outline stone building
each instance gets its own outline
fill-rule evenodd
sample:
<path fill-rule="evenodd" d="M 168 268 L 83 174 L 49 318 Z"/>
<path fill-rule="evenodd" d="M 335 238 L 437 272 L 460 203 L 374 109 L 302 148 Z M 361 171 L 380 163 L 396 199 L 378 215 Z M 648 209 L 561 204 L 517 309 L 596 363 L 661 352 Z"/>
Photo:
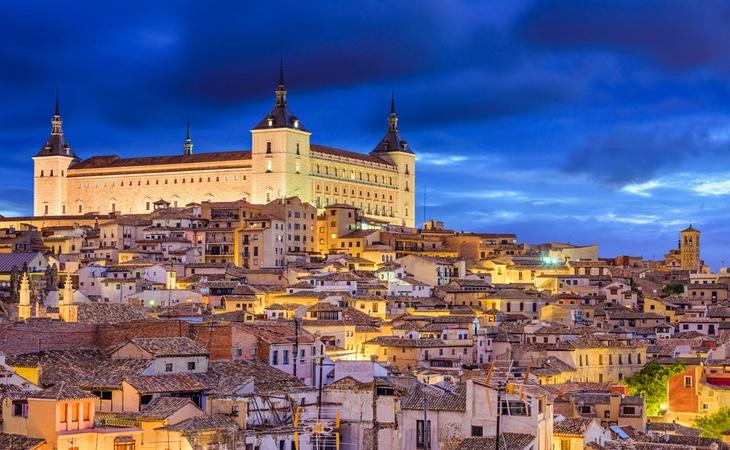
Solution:
<path fill-rule="evenodd" d="M 155 202 L 163 200 L 174 207 L 206 201 L 236 201 L 242 199 L 258 204 L 295 196 L 321 210 L 328 205 L 342 203 L 357 207 L 370 217 L 394 224 L 413 227 L 415 223 L 415 155 L 399 133 L 395 102 L 391 101 L 387 133 L 368 155 L 310 143 L 311 133 L 290 110 L 282 71 L 275 93 L 275 106 L 251 131 L 251 150 L 240 150 L 194 154 L 189 129 L 180 155 L 123 158 L 115 155 L 95 156 L 81 160 L 65 139 L 58 101 L 51 122 L 51 134 L 46 143 L 34 157 L 34 215 L 51 216 L 116 212 L 125 214 L 152 212 Z"/>

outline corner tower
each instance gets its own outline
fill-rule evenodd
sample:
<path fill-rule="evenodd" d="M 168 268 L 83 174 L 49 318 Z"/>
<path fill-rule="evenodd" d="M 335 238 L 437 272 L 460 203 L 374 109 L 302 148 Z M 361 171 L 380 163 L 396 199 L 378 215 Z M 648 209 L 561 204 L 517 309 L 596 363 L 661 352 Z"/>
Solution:
<path fill-rule="evenodd" d="M 680 240 L 679 244 L 681 269 L 700 272 L 702 263 L 700 257 L 700 231 L 690 225 L 690 226 L 681 231 L 680 232 Z"/>
<path fill-rule="evenodd" d="M 58 93 L 56 93 L 56 97 L 54 114 L 51 120 L 51 133 L 46 143 L 33 158 L 34 162 L 34 216 L 51 215 L 62 215 L 73 212 L 67 210 L 67 182 L 66 178 L 68 168 L 79 159 L 65 140 L 60 112 Z"/>
<path fill-rule="evenodd" d="M 394 95 L 392 93 L 390 111 L 388 118 L 388 129 L 385 135 L 370 154 L 384 160 L 394 164 L 398 172 L 398 185 L 397 202 L 398 214 L 402 219 L 402 225 L 415 228 L 415 165 L 416 159 L 415 154 L 410 148 L 407 142 L 400 137 L 398 126 L 398 117 L 396 111 Z"/>
<path fill-rule="evenodd" d="M 296 196 L 306 202 L 311 202 L 311 194 L 308 179 L 310 164 L 310 133 L 289 109 L 284 81 L 283 63 L 280 69 L 279 80 L 275 93 L 275 105 L 271 112 L 266 116 L 251 130 L 252 138 L 252 197 L 249 201 L 260 204 L 269 202 L 277 198 Z"/>

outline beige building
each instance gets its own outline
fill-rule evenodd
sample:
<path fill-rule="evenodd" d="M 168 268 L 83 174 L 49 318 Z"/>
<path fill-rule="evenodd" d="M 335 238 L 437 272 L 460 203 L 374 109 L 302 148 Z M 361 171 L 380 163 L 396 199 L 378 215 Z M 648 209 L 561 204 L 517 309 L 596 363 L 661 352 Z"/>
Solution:
<path fill-rule="evenodd" d="M 681 268 L 692 271 L 700 271 L 702 264 L 700 257 L 700 231 L 694 228 L 691 225 L 680 232 L 680 237 L 679 250 L 680 254 Z"/>
<path fill-rule="evenodd" d="M 361 209 L 366 216 L 397 225 L 415 226 L 415 155 L 399 134 L 395 103 L 391 102 L 387 133 L 368 155 L 310 143 L 311 133 L 289 109 L 282 73 L 277 87 L 274 108 L 252 130 L 251 150 L 245 150 L 195 154 L 188 134 L 182 155 L 123 158 L 114 155 L 96 156 L 81 160 L 65 139 L 57 100 L 49 139 L 34 157 L 34 215 L 49 216 L 118 212 L 126 214 L 151 212 L 156 201 L 164 200 L 174 207 L 206 201 L 234 201 L 243 199 L 260 205 L 279 198 L 296 197 L 321 209 L 331 204 L 347 204 Z"/>

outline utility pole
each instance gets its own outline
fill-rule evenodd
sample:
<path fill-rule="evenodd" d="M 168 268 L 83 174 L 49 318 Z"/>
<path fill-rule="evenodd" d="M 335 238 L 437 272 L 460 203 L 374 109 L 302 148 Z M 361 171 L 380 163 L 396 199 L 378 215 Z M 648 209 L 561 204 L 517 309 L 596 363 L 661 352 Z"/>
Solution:
<path fill-rule="evenodd" d="M 299 320 L 295 315 L 294 319 L 295 337 L 294 347 L 294 351 L 293 374 L 296 379 L 297 377 L 297 368 L 299 348 Z"/>
<path fill-rule="evenodd" d="M 505 391 L 505 385 L 503 381 L 499 381 L 497 391 L 497 412 L 496 431 L 496 435 L 495 450 L 499 450 L 501 443 L 500 429 L 501 415 L 501 401 Z"/>

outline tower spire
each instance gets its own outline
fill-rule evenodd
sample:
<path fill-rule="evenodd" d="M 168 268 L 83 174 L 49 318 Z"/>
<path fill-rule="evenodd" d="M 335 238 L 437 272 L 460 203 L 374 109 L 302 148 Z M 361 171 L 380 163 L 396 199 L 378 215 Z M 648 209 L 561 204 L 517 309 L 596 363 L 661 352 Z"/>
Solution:
<path fill-rule="evenodd" d="M 190 122 L 189 117 L 187 121 L 186 136 L 184 146 L 184 155 L 188 156 L 193 154 L 193 145 L 191 137 L 190 128 Z"/>
<path fill-rule="evenodd" d="M 396 113 L 394 91 L 392 91 L 391 96 L 391 102 L 390 113 L 388 119 L 389 126 L 389 130 L 394 132 L 398 130 L 397 124 L 398 122 L 398 118 Z"/>
<path fill-rule="evenodd" d="M 276 99 L 276 106 L 286 106 L 287 102 L 286 95 L 287 93 L 284 82 L 284 74 L 283 57 L 280 62 L 279 81 L 277 87 L 275 91 Z"/>
<path fill-rule="evenodd" d="M 55 105 L 54 114 L 51 121 L 52 126 L 51 135 L 63 135 L 62 126 L 62 120 L 60 114 L 60 107 L 59 94 L 58 87 L 56 87 Z"/>
<path fill-rule="evenodd" d="M 56 88 L 55 105 L 54 116 L 59 117 L 60 117 L 59 95 L 59 90 L 57 85 Z"/>

